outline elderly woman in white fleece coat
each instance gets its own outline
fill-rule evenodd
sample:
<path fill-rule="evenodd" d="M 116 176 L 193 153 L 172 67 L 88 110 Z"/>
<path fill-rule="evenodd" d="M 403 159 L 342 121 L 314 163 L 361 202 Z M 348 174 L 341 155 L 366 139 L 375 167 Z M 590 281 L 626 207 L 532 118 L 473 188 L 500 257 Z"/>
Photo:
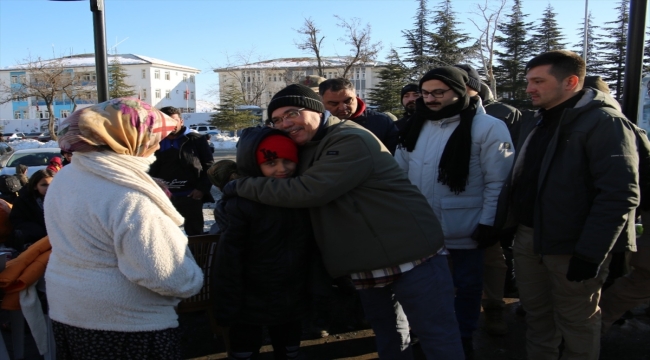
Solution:
<path fill-rule="evenodd" d="M 184 222 L 163 191 L 147 173 L 160 140 L 177 127 L 177 122 L 149 105 L 136 99 L 115 99 L 73 112 L 61 125 L 59 133 L 59 147 L 75 154 L 72 163 L 60 171 L 50 186 L 44 208 L 46 225 L 52 246 L 52 252 L 46 272 L 47 294 L 54 331 L 58 358 L 73 359 L 180 359 L 180 341 L 177 316 L 174 309 L 180 300 L 198 292 L 203 284 L 203 275 L 187 247 L 187 239 L 179 227 Z"/>

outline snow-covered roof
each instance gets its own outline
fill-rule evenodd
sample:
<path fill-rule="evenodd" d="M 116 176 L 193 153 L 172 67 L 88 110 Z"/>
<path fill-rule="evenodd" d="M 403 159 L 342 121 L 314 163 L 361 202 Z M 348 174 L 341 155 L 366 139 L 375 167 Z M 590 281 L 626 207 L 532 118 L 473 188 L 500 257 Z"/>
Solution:
<path fill-rule="evenodd" d="M 214 69 L 214 72 L 219 72 L 236 70 L 257 69 L 277 69 L 300 68 L 313 68 L 318 66 L 317 61 L 315 57 L 302 57 L 298 58 L 284 58 L 262 61 L 254 63 L 236 66 Z M 346 64 L 347 58 L 345 57 L 322 57 L 321 60 L 324 68 L 340 68 Z M 371 67 L 380 66 L 386 66 L 388 63 L 377 61 L 362 63 L 360 65 Z"/>
<path fill-rule="evenodd" d="M 176 64 L 162 60 L 140 55 L 132 54 L 117 54 L 115 55 L 108 55 L 108 65 L 116 59 L 123 65 L 134 65 L 149 64 L 182 69 L 197 73 L 201 72 L 198 69 L 187 66 Z M 43 63 L 53 62 L 55 61 L 62 60 L 66 67 L 95 67 L 95 58 L 94 54 L 82 54 L 78 55 L 73 55 L 55 59 L 42 60 Z M 28 64 L 19 64 L 2 68 L 1 70 L 24 70 Z"/>

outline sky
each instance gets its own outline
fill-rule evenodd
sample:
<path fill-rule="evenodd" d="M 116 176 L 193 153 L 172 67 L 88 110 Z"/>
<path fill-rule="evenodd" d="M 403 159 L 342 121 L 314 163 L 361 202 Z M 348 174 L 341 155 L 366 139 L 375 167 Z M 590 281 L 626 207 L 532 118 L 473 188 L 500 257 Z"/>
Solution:
<path fill-rule="evenodd" d="M 381 41 L 383 48 L 377 60 L 384 60 L 392 46 L 397 49 L 405 45 L 401 30 L 412 29 L 418 2 L 414 0 L 139 0 L 105 0 L 106 43 L 109 53 L 129 53 L 147 56 L 199 69 L 202 73 L 196 76 L 197 99 L 218 102 L 212 91 L 218 84 L 218 76 L 211 69 L 250 62 L 287 57 L 313 56 L 295 47 L 295 41 L 302 37 L 295 31 L 302 27 L 305 18 L 311 18 L 321 30 L 323 36 L 322 55 L 327 56 L 346 55 L 350 48 L 340 39 L 345 34 L 337 24 L 336 15 L 348 20 L 354 17 L 359 18 L 362 24 L 369 23 L 372 28 L 371 37 L 373 42 Z M 34 57 L 50 58 L 64 55 L 94 52 L 93 23 L 90 1 L 0 0 L 0 68 L 16 65 L 29 56 Z M 523 10 L 529 21 L 537 21 L 549 4 L 556 10 L 558 22 L 571 45 L 581 41 L 577 30 L 584 18 L 585 0 L 522 0 Z M 486 0 L 453 0 L 452 5 L 460 23 L 458 30 L 477 36 L 477 29 L 468 19 L 478 19 L 477 4 L 484 4 Z M 588 5 L 597 26 L 615 20 L 617 0 L 589 0 Z M 442 0 L 429 0 L 429 8 L 434 9 Z M 508 0 L 505 13 L 510 13 L 513 1 Z M 488 0 L 492 7 L 501 1 Z"/>

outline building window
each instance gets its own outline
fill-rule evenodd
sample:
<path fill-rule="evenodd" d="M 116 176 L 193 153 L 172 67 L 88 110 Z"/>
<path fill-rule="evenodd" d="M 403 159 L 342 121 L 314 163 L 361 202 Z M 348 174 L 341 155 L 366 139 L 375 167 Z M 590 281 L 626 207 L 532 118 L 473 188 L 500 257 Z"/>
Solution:
<path fill-rule="evenodd" d="M 70 111 L 68 110 L 60 110 L 60 118 L 66 118 L 70 115 Z"/>
<path fill-rule="evenodd" d="M 183 82 L 187 82 L 188 78 L 188 75 L 184 73 L 182 74 L 183 78 Z"/>
<path fill-rule="evenodd" d="M 141 100 L 146 100 L 147 96 L 147 89 L 141 89 Z"/>
<path fill-rule="evenodd" d="M 21 111 L 14 111 L 14 119 L 21 119 Z"/>
<path fill-rule="evenodd" d="M 170 90 L 166 90 L 166 93 L 165 98 L 170 99 L 171 99 Z"/>
<path fill-rule="evenodd" d="M 155 70 L 154 73 L 154 79 L 160 79 L 160 70 Z"/>
<path fill-rule="evenodd" d="M 194 113 L 195 112 L 195 108 L 188 108 L 188 111 L 186 112 L 190 113 Z"/>
<path fill-rule="evenodd" d="M 142 79 L 146 79 L 146 69 L 142 69 L 141 72 Z"/>
<path fill-rule="evenodd" d="M 171 72 L 167 71 L 165 73 L 165 80 L 170 80 L 170 73 Z"/>
<path fill-rule="evenodd" d="M 190 97 L 190 99 L 194 100 L 195 99 L 195 95 L 194 91 L 192 91 Z"/>
<path fill-rule="evenodd" d="M 95 82 L 96 80 L 96 74 L 94 73 L 84 73 L 82 76 L 82 80 L 86 82 Z"/>
<path fill-rule="evenodd" d="M 49 112 L 46 110 L 41 110 L 37 112 L 40 119 L 49 119 Z"/>
<path fill-rule="evenodd" d="M 156 89 L 155 92 L 155 97 L 156 99 L 160 99 L 161 97 L 161 91 L 160 89 Z"/>
<path fill-rule="evenodd" d="M 11 78 L 11 83 L 13 84 L 17 84 L 18 82 L 18 76 L 16 75 L 12 75 Z"/>
<path fill-rule="evenodd" d="M 83 96 L 82 95 L 83 99 L 87 100 L 91 100 L 92 98 L 92 94 L 91 92 L 86 92 Z"/>
<path fill-rule="evenodd" d="M 193 83 L 195 82 L 195 77 L 194 75 L 190 75 L 190 82 Z"/>

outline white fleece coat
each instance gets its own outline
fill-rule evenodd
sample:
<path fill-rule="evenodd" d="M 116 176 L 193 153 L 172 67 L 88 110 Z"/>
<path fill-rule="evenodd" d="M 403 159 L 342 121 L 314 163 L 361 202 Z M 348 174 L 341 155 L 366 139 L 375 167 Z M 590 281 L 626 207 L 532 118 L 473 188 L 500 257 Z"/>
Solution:
<path fill-rule="evenodd" d="M 52 250 L 45 276 L 51 319 L 62 323 L 86 329 L 130 332 L 162 330 L 179 326 L 174 308 L 180 300 L 198 292 L 203 284 L 203 275 L 187 246 L 187 238 L 180 229 L 183 219 L 163 193 L 146 172 L 154 158 L 142 158 L 106 152 L 76 153 L 72 162 L 57 173 L 48 190 L 45 202 L 45 219 Z"/>
<path fill-rule="evenodd" d="M 437 181 L 439 172 L 440 159 L 449 138 L 460 122 L 459 115 L 437 121 L 425 121 L 413 152 L 408 152 L 403 148 L 398 148 L 395 157 L 400 167 L 406 171 L 411 182 L 416 185 L 427 199 L 442 226 L 445 239 L 445 246 L 450 249 L 474 249 L 478 244 L 470 237 L 479 224 L 493 226 L 498 196 L 512 165 L 514 157 L 512 141 L 506 126 L 502 121 L 486 114 L 480 102 L 472 124 L 471 134 L 472 142 L 468 180 L 465 191 L 457 195 L 446 186 Z"/>

